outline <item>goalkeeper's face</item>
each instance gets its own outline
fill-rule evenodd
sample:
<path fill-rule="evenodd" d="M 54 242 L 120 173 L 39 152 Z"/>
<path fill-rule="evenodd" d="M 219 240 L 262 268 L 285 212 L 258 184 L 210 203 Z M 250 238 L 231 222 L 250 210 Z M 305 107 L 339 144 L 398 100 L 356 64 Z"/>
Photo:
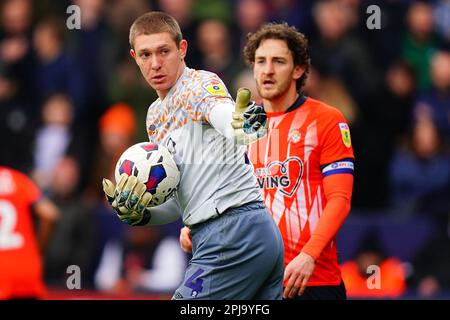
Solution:
<path fill-rule="evenodd" d="M 186 54 L 187 46 L 187 42 L 183 39 L 178 47 L 168 32 L 147 35 L 142 34 L 136 37 L 134 43 L 134 49 L 130 49 L 130 55 L 134 58 L 140 69 L 142 74 L 151 87 L 157 91 L 159 97 L 163 98 L 174 85 L 183 72 L 185 67 L 184 58 Z"/>
<path fill-rule="evenodd" d="M 296 92 L 296 80 L 300 78 L 303 73 L 303 68 L 294 65 L 292 54 L 285 41 L 276 39 L 266 39 L 261 42 L 255 53 L 255 57 L 253 69 L 259 95 L 264 99 L 271 100 L 276 99 L 286 94 L 290 91 Z"/>

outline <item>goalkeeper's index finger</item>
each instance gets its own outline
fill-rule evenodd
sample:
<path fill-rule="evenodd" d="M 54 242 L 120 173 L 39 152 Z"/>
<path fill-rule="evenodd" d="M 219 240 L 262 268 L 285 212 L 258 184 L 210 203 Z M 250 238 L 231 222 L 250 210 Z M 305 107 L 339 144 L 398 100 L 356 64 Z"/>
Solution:
<path fill-rule="evenodd" d="M 242 87 L 238 89 L 236 100 L 235 111 L 241 113 L 243 113 L 246 109 L 250 101 L 251 95 L 251 93 L 249 89 L 244 87 Z"/>

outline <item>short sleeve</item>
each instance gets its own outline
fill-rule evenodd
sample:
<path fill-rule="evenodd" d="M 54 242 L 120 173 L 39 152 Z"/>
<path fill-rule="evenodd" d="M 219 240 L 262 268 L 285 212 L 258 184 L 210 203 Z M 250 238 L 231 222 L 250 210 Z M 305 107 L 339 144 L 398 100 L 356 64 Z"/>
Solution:
<path fill-rule="evenodd" d="M 332 114 L 331 120 L 328 122 L 323 134 L 322 147 L 320 157 L 320 165 L 324 176 L 336 173 L 349 173 L 353 174 L 354 166 L 354 154 L 351 140 L 350 129 L 344 117 L 338 112 Z"/>

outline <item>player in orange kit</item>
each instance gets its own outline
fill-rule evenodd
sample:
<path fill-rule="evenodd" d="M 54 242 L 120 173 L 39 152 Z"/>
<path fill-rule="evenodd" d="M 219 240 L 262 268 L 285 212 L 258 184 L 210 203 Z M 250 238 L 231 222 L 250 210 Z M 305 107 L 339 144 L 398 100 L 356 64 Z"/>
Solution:
<path fill-rule="evenodd" d="M 249 35 L 247 44 L 244 51 L 246 62 L 252 67 L 258 90 L 268 121 L 267 134 L 255 143 L 248 146 L 248 156 L 254 167 L 259 184 L 264 193 L 265 204 L 282 233 L 285 251 L 284 299 L 346 299 L 346 293 L 338 262 L 335 236 L 342 225 L 350 209 L 353 181 L 354 158 L 349 129 L 345 119 L 340 111 L 319 101 L 303 96 L 300 92 L 308 73 L 310 62 L 306 38 L 294 28 L 284 24 L 266 24 L 253 34 Z M 191 251 L 191 243 L 188 229 L 183 228 L 180 235 L 180 243 L 184 251 Z M 243 126 L 242 119 L 238 114 L 232 127 Z"/>
<path fill-rule="evenodd" d="M 249 147 L 248 155 L 254 166 L 259 183 L 264 193 L 265 203 L 282 233 L 285 249 L 284 298 L 313 299 L 346 299 L 346 293 L 339 268 L 335 236 L 342 225 L 350 209 L 353 181 L 354 157 L 351 143 L 349 127 L 340 111 L 319 101 L 304 96 L 299 92 L 307 77 L 310 60 L 305 36 L 286 24 L 266 24 L 253 34 L 249 35 L 247 44 L 244 51 L 246 62 L 252 67 L 259 94 L 263 99 L 262 103 L 268 118 L 268 134 Z"/>
<path fill-rule="evenodd" d="M 0 166 L 0 299 L 33 299 L 45 297 L 45 288 L 42 276 L 42 267 L 39 249 L 44 247 L 49 238 L 53 223 L 59 215 L 58 210 L 50 201 L 42 197 L 40 192 L 33 182 L 23 174 L 10 168 Z M 36 241 L 31 212 L 35 212 L 40 219 L 40 230 Z"/>

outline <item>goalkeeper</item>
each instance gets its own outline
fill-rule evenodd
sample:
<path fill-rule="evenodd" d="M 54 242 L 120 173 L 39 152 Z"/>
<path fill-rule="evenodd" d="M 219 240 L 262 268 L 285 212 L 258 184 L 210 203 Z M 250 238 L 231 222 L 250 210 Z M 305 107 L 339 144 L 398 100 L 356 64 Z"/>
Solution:
<path fill-rule="evenodd" d="M 183 223 L 191 230 L 193 250 L 193 256 L 186 271 L 184 280 L 174 294 L 173 299 L 281 299 L 283 274 L 283 245 L 280 232 L 262 202 L 262 195 L 245 152 L 245 145 L 255 141 L 265 135 L 267 121 L 262 107 L 249 102 L 251 94 L 245 89 L 238 92 L 235 105 L 224 84 L 218 76 L 210 72 L 188 68 L 184 61 L 187 50 L 187 42 L 183 39 L 178 23 L 170 16 L 161 12 L 149 12 L 138 18 L 130 28 L 131 54 L 149 85 L 157 92 L 159 98 L 149 106 L 146 122 L 150 142 L 165 145 L 172 153 L 182 174 L 176 195 L 160 206 L 148 208 L 151 197 L 144 185 L 132 176 L 122 175 L 116 187 L 111 181 L 104 179 L 103 186 L 107 198 L 121 220 L 131 225 L 151 225 L 172 222 L 182 215 Z"/>

